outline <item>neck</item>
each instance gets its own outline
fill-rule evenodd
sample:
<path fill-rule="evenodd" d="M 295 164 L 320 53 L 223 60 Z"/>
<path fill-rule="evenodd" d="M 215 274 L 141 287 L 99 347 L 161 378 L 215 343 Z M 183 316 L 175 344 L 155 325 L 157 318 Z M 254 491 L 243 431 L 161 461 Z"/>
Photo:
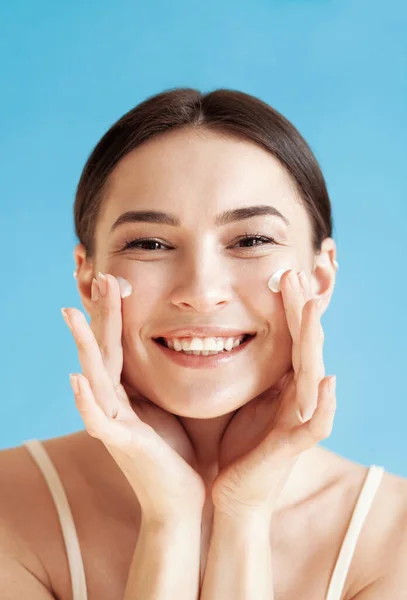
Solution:
<path fill-rule="evenodd" d="M 235 413 L 234 412 L 211 419 L 198 419 L 186 417 L 178 417 L 190 440 L 195 453 L 197 469 L 205 469 L 218 466 L 218 454 L 220 442 L 224 432 Z"/>

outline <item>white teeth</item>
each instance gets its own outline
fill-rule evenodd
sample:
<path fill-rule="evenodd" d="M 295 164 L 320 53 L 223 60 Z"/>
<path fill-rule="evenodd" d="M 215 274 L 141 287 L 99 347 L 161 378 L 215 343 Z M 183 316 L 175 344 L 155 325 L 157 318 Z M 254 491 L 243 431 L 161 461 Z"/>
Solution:
<path fill-rule="evenodd" d="M 171 339 L 168 343 L 169 348 L 170 347 L 169 345 L 171 341 L 173 344 L 173 349 L 177 351 L 181 351 L 182 349 L 182 344 L 180 340 L 178 339 L 174 339 L 172 342 Z"/>
<path fill-rule="evenodd" d="M 191 350 L 190 343 L 188 341 L 185 341 L 181 342 L 182 349 L 183 351 L 190 350 Z"/>
<path fill-rule="evenodd" d="M 190 344 L 189 350 L 198 351 L 203 351 L 201 350 L 209 351 L 213 351 L 217 350 L 217 341 L 213 338 L 204 338 L 206 339 L 193 338 Z"/>
<path fill-rule="evenodd" d="M 232 338 L 228 338 L 225 344 L 225 350 L 229 351 L 232 350 L 234 342 L 234 339 Z"/>
<path fill-rule="evenodd" d="M 181 351 L 197 355 L 201 354 L 206 356 L 210 354 L 222 352 L 223 350 L 230 351 L 239 345 L 245 336 L 242 335 L 237 337 L 221 338 L 216 339 L 214 338 L 176 338 L 165 340 L 166 345 L 171 349 L 177 351 Z"/>

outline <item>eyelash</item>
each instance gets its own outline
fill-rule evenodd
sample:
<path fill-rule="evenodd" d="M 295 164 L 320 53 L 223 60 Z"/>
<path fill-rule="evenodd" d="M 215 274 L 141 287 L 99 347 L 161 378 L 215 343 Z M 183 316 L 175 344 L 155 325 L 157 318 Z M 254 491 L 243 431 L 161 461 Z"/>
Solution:
<path fill-rule="evenodd" d="M 148 243 L 156 243 L 162 245 L 166 245 L 156 239 L 152 238 L 138 238 L 140 239 L 126 240 L 124 247 L 120 250 L 122 251 L 130 249 L 136 247 L 137 244 Z M 266 237 L 259 234 L 255 235 L 246 234 L 240 238 L 237 243 L 243 240 L 253 239 L 262 241 L 266 244 L 276 245 L 276 241 L 272 238 Z M 244 248 L 253 248 L 257 246 L 257 245 L 253 246 L 247 246 Z M 149 251 L 157 251 L 155 250 L 143 250 L 139 248 L 140 250 L 148 252 Z"/>

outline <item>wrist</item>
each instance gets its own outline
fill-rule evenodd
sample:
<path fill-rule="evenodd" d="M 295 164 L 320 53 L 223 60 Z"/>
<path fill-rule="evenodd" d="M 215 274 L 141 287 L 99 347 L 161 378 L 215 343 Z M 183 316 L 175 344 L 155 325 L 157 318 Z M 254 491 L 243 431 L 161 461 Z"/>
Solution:
<path fill-rule="evenodd" d="M 202 519 L 202 510 L 189 509 L 188 511 L 167 514 L 163 513 L 159 514 L 148 511 L 142 510 L 142 526 L 144 526 L 150 530 L 160 533 L 188 530 L 195 527 L 201 527 Z"/>
<path fill-rule="evenodd" d="M 243 531 L 269 531 L 271 523 L 271 514 L 263 510 L 246 509 L 242 510 L 240 507 L 238 511 L 231 510 L 219 509 L 215 507 L 214 514 L 214 525 L 225 527 L 231 530 L 236 529 Z"/>

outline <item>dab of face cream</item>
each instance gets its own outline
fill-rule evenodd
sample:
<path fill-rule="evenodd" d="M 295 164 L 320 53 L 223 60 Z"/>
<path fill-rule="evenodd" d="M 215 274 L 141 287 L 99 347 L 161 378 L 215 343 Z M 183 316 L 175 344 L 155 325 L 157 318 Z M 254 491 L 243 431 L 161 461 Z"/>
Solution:
<path fill-rule="evenodd" d="M 116 278 L 119 284 L 120 289 L 121 297 L 124 298 L 132 294 L 132 287 L 131 283 L 127 280 L 119 276 L 116 277 Z"/>
<path fill-rule="evenodd" d="M 284 273 L 290 269 L 284 268 L 286 269 L 280 269 L 275 272 L 270 278 L 268 281 L 268 285 L 269 289 L 275 293 L 281 292 L 280 291 L 280 281 L 283 274 Z"/>

